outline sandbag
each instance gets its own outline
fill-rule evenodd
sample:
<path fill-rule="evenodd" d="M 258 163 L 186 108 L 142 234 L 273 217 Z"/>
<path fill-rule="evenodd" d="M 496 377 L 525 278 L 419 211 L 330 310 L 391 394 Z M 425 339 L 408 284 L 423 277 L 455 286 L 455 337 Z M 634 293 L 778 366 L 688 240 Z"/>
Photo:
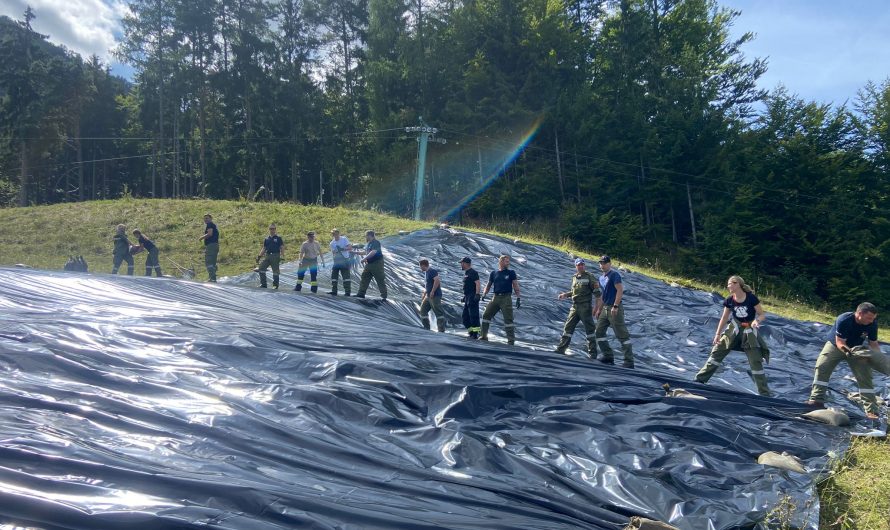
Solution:
<path fill-rule="evenodd" d="M 624 530 L 680 530 L 676 527 L 663 522 L 635 516 L 631 518 L 628 524 L 624 528 Z"/>
<path fill-rule="evenodd" d="M 703 396 L 695 394 L 684 389 L 680 388 L 672 389 L 668 383 L 661 385 L 665 392 L 666 397 L 680 398 L 693 399 L 706 400 L 707 398 Z"/>
<path fill-rule="evenodd" d="M 806 473 L 806 470 L 798 458 L 785 452 L 780 454 L 772 451 L 768 451 L 760 455 L 757 461 L 759 464 L 784 469 L 801 473 Z"/>
<path fill-rule="evenodd" d="M 803 414 L 804 417 L 827 424 L 835 426 L 845 426 L 850 424 L 849 416 L 843 412 L 832 409 L 819 409 Z"/>

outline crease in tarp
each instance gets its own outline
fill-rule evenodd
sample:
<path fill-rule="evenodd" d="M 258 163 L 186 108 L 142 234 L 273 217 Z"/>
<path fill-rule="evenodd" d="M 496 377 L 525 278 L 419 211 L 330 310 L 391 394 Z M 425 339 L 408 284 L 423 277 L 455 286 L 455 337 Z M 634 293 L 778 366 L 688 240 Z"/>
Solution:
<path fill-rule="evenodd" d="M 383 239 L 390 300 L 381 302 L 373 282 L 366 300 L 291 292 L 295 263 L 285 264 L 281 291 L 259 290 L 255 273 L 222 279 L 220 284 L 21 269 L 0 270 L 0 522 L 46 528 L 489 528 L 619 528 L 636 515 L 687 529 L 768 528 L 768 512 L 791 505 L 789 518 L 797 528 L 818 528 L 817 475 L 829 465 L 829 450 L 840 455 L 847 447 L 848 431 L 801 417 L 825 327 L 771 316 L 767 329 L 773 356 L 767 371 L 774 398 L 756 396 L 744 354 L 733 352 L 707 387 L 690 381 L 705 359 L 721 309 L 719 295 L 677 288 L 626 269 L 624 273 L 626 315 L 637 358 L 636 371 L 601 365 L 585 358 L 583 333 L 576 333 L 570 357 L 553 353 L 570 305 L 555 298 L 570 285 L 572 257 L 555 250 L 487 235 L 447 230 L 427 230 Z M 500 316 L 492 323 L 492 343 L 468 342 L 460 322 L 461 257 L 469 255 L 484 281 L 502 252 L 510 254 L 522 285 L 523 305 L 516 311 L 517 347 L 506 347 Z M 445 335 L 422 330 L 418 314 L 423 278 L 416 261 L 422 255 L 440 272 L 447 310 Z M 842 365 L 832 379 L 833 399 L 857 425 L 863 415 L 839 391 L 856 389 Z M 758 455 L 769 451 L 794 455 L 809 472 L 802 474 L 757 464 Z M 706 398 L 665 397 L 664 383 Z M 329 268 L 319 273 L 319 292 L 329 289 Z"/>

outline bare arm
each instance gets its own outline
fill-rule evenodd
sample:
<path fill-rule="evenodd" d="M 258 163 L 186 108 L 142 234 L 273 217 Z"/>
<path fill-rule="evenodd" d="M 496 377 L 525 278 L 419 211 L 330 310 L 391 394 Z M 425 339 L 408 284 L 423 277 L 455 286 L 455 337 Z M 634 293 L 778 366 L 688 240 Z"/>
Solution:
<path fill-rule="evenodd" d="M 612 310 L 617 312 L 618 308 L 620 305 L 623 295 L 623 283 L 615 283 L 616 291 L 616 295 L 615 300 L 613 304 Z"/>
<path fill-rule="evenodd" d="M 518 299 L 520 296 L 520 288 L 518 280 L 513 280 L 512 282 L 512 286 L 515 294 Z"/>
<path fill-rule="evenodd" d="M 755 307 L 755 318 L 753 322 L 752 321 L 752 326 L 756 328 L 760 326 L 760 324 L 764 322 L 766 318 L 762 305 L 758 303 Z"/>

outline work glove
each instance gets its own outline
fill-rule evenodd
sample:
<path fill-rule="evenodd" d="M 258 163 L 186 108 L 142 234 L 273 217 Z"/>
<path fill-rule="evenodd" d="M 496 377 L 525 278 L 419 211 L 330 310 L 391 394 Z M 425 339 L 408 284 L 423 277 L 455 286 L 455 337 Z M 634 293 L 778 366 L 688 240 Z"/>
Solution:
<path fill-rule="evenodd" d="M 481 296 L 481 295 L 477 293 L 477 294 L 474 295 L 474 299 L 476 303 L 480 302 Z"/>
<path fill-rule="evenodd" d="M 871 350 L 865 346 L 856 346 L 849 350 L 848 357 L 863 359 L 871 358 L 872 354 Z"/>
<path fill-rule="evenodd" d="M 256 256 L 255 261 L 258 265 L 259 261 L 260 263 L 261 257 L 259 254 L 258 256 Z"/>
<path fill-rule="evenodd" d="M 515 306 L 516 308 L 520 308 L 521 306 L 521 301 L 520 297 L 517 297 L 516 300 Z"/>

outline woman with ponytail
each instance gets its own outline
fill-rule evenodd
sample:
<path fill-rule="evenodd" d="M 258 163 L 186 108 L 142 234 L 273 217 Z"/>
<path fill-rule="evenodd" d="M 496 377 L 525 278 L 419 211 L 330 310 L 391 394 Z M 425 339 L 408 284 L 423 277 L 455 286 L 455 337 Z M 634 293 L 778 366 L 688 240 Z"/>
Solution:
<path fill-rule="evenodd" d="M 695 377 L 695 381 L 705 383 L 711 378 L 731 350 L 738 350 L 746 352 L 751 370 L 750 374 L 756 385 L 759 394 L 768 396 L 769 392 L 763 364 L 769 357 L 769 348 L 758 332 L 760 325 L 766 318 L 758 297 L 739 275 L 729 277 L 727 285 L 730 294 L 723 302 L 724 309 L 713 339 L 713 346 L 708 360 Z"/>

